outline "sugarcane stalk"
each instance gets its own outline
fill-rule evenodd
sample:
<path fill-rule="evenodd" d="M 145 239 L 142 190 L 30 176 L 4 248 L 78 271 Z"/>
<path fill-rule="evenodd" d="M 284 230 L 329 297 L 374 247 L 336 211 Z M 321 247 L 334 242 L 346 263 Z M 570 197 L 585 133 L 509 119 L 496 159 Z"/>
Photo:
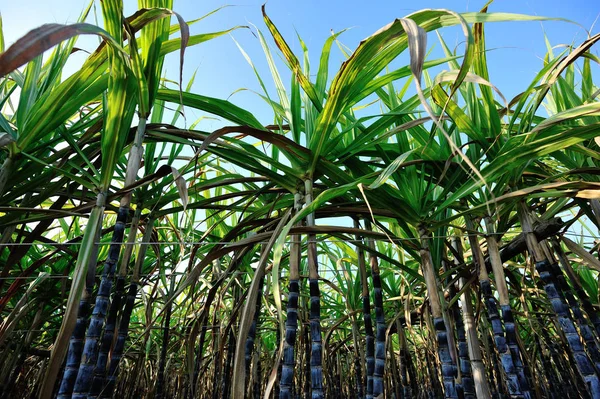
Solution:
<path fill-rule="evenodd" d="M 369 248 L 369 258 L 374 291 L 374 303 L 376 318 L 375 357 L 375 365 L 373 373 L 373 397 L 377 398 L 378 396 L 383 394 L 384 387 L 383 382 L 383 377 L 385 365 L 385 361 L 386 327 L 383 306 L 383 294 L 379 266 L 377 257 L 375 253 L 375 245 L 373 239 L 368 239 L 367 244 Z M 371 231 L 371 225 L 369 221 L 365 220 L 367 230 Z"/>
<path fill-rule="evenodd" d="M 263 294 L 263 289 L 265 276 L 263 275 L 260 281 L 258 290 L 258 294 L 256 302 L 256 307 L 253 321 L 252 321 L 246 342 L 245 350 L 246 372 L 246 386 L 251 389 L 249 382 L 251 379 L 251 373 L 250 373 L 252 362 L 254 348 L 255 344 L 256 332 L 259 319 L 260 315 L 261 306 L 261 302 Z M 232 357 L 232 352 L 228 352 L 228 361 L 230 354 Z M 228 390 L 223 392 L 228 395 Z M 229 346 L 229 349 L 233 348 L 233 346 Z"/>
<path fill-rule="evenodd" d="M 112 286 L 112 279 L 116 262 L 118 261 L 120 245 L 116 244 L 122 242 L 128 213 L 128 208 L 120 207 L 112 238 L 113 243 L 110 247 L 108 257 L 105 263 L 102 277 L 92 314 L 87 331 L 79 369 L 73 392 L 73 398 L 80 399 L 86 398 L 91 386 L 94 368 L 97 362 L 98 350 L 98 342 L 100 338 L 105 318 L 109 304 L 109 299 Z"/>
<path fill-rule="evenodd" d="M 519 377 L 510 349 L 507 344 L 502 323 L 495 298 L 492 292 L 489 276 L 486 269 L 482 251 L 479 243 L 473 221 L 469 218 L 465 218 L 465 223 L 469 233 L 469 240 L 474 261 L 479 271 L 479 282 L 486 306 L 487 314 L 491 324 L 494 337 L 495 346 L 499 354 L 505 375 L 508 392 L 511 397 L 520 398 L 524 396 Z"/>
<path fill-rule="evenodd" d="M 301 374 L 303 377 L 302 382 L 303 382 L 302 386 L 304 397 L 310 397 L 311 383 L 311 365 L 310 360 L 311 352 L 310 325 L 307 321 L 309 320 L 309 311 L 307 310 L 309 305 L 305 300 L 302 300 L 302 322 L 300 325 L 302 329 L 303 356 L 302 358 L 304 367 Z M 306 289 L 306 284 L 304 284 L 304 289 Z"/>
<path fill-rule="evenodd" d="M 224 365 L 220 383 L 217 387 L 220 387 L 221 396 L 219 396 L 219 389 L 213 390 L 213 398 L 218 398 L 229 399 L 230 393 L 231 372 L 233 357 L 235 353 L 236 338 L 230 323 L 222 334 L 222 340 L 218 350 L 220 360 L 223 356 L 223 354 L 226 350 L 227 355 L 224 361 Z M 238 303 L 240 299 L 240 288 L 235 284 L 232 289 L 232 297 L 234 303 Z M 262 290 L 263 276 L 259 283 L 258 294 L 255 303 L 259 305 L 262 294 Z M 249 378 L 248 373 L 250 368 L 249 364 L 249 359 L 246 359 L 246 386 Z M 260 306 L 255 307 L 255 313 L 252 324 L 256 327 L 254 321 L 257 319 L 256 314 L 260 312 Z M 248 336 L 255 335 L 255 332 L 249 331 Z M 215 375 L 215 386 L 217 386 L 217 375 Z M 245 349 L 248 350 L 248 338 Z M 235 313 L 232 313 L 231 318 L 235 318 Z M 245 397 L 250 397 L 248 390 Z M 224 325 L 223 320 L 220 325 Z M 252 349 L 249 353 L 252 354 Z M 234 278 L 232 282 L 236 280 Z"/>
<path fill-rule="evenodd" d="M 101 343 L 95 368 L 90 391 L 88 395 L 88 399 L 95 398 L 100 394 L 104 386 L 110 349 L 112 348 L 114 339 L 117 322 L 117 316 L 121 308 L 121 304 L 123 300 L 125 284 L 125 277 L 133 245 L 126 245 L 116 283 L 115 290 L 110 306 L 106 321 L 104 332 L 101 339 Z M 141 213 L 141 207 L 137 207 L 132 221 L 128 239 L 128 243 L 134 243 L 136 234 Z"/>
<path fill-rule="evenodd" d="M 103 271 L 102 277 L 87 333 L 81 363 L 75 385 L 73 396 L 77 399 L 84 398 L 90 390 L 93 377 L 93 373 L 98 357 L 98 343 L 109 304 L 116 264 L 119 258 L 132 196 L 131 191 L 124 195 L 121 199 L 108 256 Z M 129 154 L 124 183 L 126 187 L 131 185 L 135 182 L 141 162 L 143 151 L 142 145 L 146 127 L 146 117 L 140 117 L 134 140 Z"/>
<path fill-rule="evenodd" d="M 155 218 L 150 216 L 146 224 L 145 230 L 135 263 L 130 284 L 125 301 L 125 305 L 120 319 L 117 337 L 113 350 L 111 352 L 108 374 L 106 381 L 106 385 L 101 394 L 102 398 L 110 398 L 115 388 L 119 365 L 121 359 L 124 351 L 126 341 L 128 337 L 129 327 L 131 317 L 135 303 L 135 300 L 140 282 L 140 273 L 148 246 L 151 240 Z"/>
<path fill-rule="evenodd" d="M 276 385 L 274 391 L 274 399 L 280 399 L 280 395 L 279 394 L 280 390 L 278 384 L 281 378 L 282 372 L 282 362 L 277 362 L 279 363 L 277 368 Z M 281 329 L 277 328 L 276 335 L 276 345 L 279 345 L 281 341 Z"/>
<path fill-rule="evenodd" d="M 253 399 L 260 399 L 261 395 L 261 386 L 262 378 L 261 380 L 262 375 L 261 364 L 260 347 L 254 352 L 254 357 L 253 376 Z M 259 344 L 260 345 L 260 341 Z"/>
<path fill-rule="evenodd" d="M 568 259 L 559 242 L 556 238 L 551 238 L 550 241 L 560 263 L 568 277 L 583 308 L 594 327 L 597 336 L 600 336 L 600 318 L 597 311 L 592 304 L 587 294 L 582 286 L 578 276 L 575 273 Z"/>
<path fill-rule="evenodd" d="M 172 301 L 171 299 L 175 291 L 175 282 L 176 282 L 174 270 L 171 271 L 169 293 L 166 298 L 166 307 L 164 321 L 162 341 L 156 387 L 156 399 L 162 399 L 165 394 L 165 380 L 164 376 L 170 332 L 170 325 L 172 310 Z"/>
<path fill-rule="evenodd" d="M 499 303 L 502 310 L 502 314 L 505 332 L 506 343 L 510 351 L 518 378 L 520 387 L 524 398 L 528 399 L 532 398 L 529 389 L 529 383 L 526 377 L 517 341 L 517 332 L 512 311 L 510 304 L 509 293 L 503 266 L 501 259 L 498 243 L 496 239 L 496 233 L 494 223 L 490 217 L 486 217 L 484 221 L 486 228 L 486 239 L 490 261 L 494 275 L 495 286 L 498 293 Z"/>
<path fill-rule="evenodd" d="M 458 303 L 456 303 L 449 309 L 450 319 L 454 325 L 457 335 L 458 358 L 457 362 L 458 364 L 457 391 L 466 398 L 475 398 L 475 393 L 470 362 L 468 354 L 468 347 L 464 325 Z M 450 298 L 454 298 L 457 293 L 455 285 L 451 283 L 452 279 L 449 274 L 446 281 Z M 449 272 L 449 266 L 447 262 L 444 262 L 444 271 Z M 457 258 L 455 258 L 455 264 L 461 264 Z M 452 239 L 456 240 L 457 236 Z"/>
<path fill-rule="evenodd" d="M 232 328 L 230 329 L 227 347 L 227 356 L 223 373 L 221 387 L 222 385 L 222 395 L 223 399 L 229 399 L 230 395 L 229 383 L 231 380 L 231 368 L 235 351 L 236 340 L 235 335 Z M 259 309 L 257 306 L 256 314 L 259 314 Z M 259 291 L 261 296 L 262 292 Z M 254 324 L 255 328 L 256 326 L 255 322 Z"/>
<path fill-rule="evenodd" d="M 460 366 L 463 370 L 463 375 L 469 376 L 469 370 L 472 376 L 475 393 L 478 398 L 487 398 L 491 397 L 490 389 L 486 375 L 485 366 L 482 359 L 482 355 L 478 337 L 477 328 L 475 321 L 470 287 L 465 287 L 467 283 L 467 279 L 462 276 L 459 279 L 459 290 L 461 291 L 460 304 L 462 311 L 462 324 L 464 325 L 465 337 L 465 341 L 467 348 L 469 363 L 464 358 L 464 347 L 459 347 L 459 355 L 461 359 Z M 453 237 L 452 242 L 452 246 L 456 253 L 455 263 L 459 264 L 464 264 L 462 241 L 457 237 Z M 463 386 L 465 393 L 465 397 L 472 394 L 468 382 L 463 381 Z M 459 346 L 462 341 L 459 336 Z"/>
<path fill-rule="evenodd" d="M 217 309 L 221 308 L 224 293 L 220 293 L 214 306 L 211 325 L 214 326 L 219 326 L 212 330 L 212 352 L 214 356 L 213 362 L 214 366 L 212 369 L 213 373 L 211 387 L 212 395 L 212 399 L 217 399 L 220 397 L 219 393 L 220 389 L 219 380 L 223 363 L 223 352 L 221 343 L 227 340 L 227 331 L 222 330 L 223 323 L 218 316 L 218 312 Z M 213 274 L 216 274 L 220 267 L 217 267 L 218 261 L 214 261 L 213 264 Z"/>
<path fill-rule="evenodd" d="M 310 306 L 310 316 L 309 321 L 310 325 L 311 347 L 311 355 L 310 359 L 311 371 L 311 395 L 312 399 L 319 399 L 323 398 L 323 382 L 322 359 L 322 342 L 320 318 L 320 296 L 316 236 L 315 234 L 308 234 L 308 239 L 307 243 L 309 278 Z M 311 178 L 305 181 L 305 202 L 307 206 L 312 203 L 313 193 L 313 186 Z M 311 227 L 315 225 L 314 213 L 307 215 L 307 226 Z"/>
<path fill-rule="evenodd" d="M 80 300 L 75 328 L 70 339 L 65 368 L 58 391 L 57 399 L 69 399 L 72 394 L 80 363 L 83 350 L 83 346 L 88 319 L 90 315 L 91 307 L 90 301 L 95 280 L 96 266 L 99 247 L 98 243 L 100 239 L 101 223 L 97 229 L 94 240 L 93 252 L 90 258 L 88 266 L 85 287 Z"/>
<path fill-rule="evenodd" d="M 300 260 L 301 244 L 299 235 L 292 235 L 291 239 L 289 261 L 289 270 L 290 275 L 289 279 L 287 308 L 286 315 L 284 345 L 279 394 L 281 399 L 291 399 L 293 396 L 293 386 L 295 362 L 295 357 L 294 355 L 298 322 L 298 311 L 300 267 Z M 300 192 L 294 193 L 294 208 L 295 212 L 301 211 L 302 203 L 302 196 Z"/>
<path fill-rule="evenodd" d="M 593 365 L 586 353 L 582 344 L 581 339 L 573 322 L 569 314 L 569 308 L 561 297 L 554 281 L 550 263 L 540 246 L 537 239 L 533 233 L 532 224 L 526 205 L 521 201 L 518 206 L 518 211 L 522 229 L 526 235 L 527 245 L 529 251 L 535 262 L 535 267 L 539 274 L 544 284 L 544 289 L 554 312 L 557 318 L 562 331 L 566 338 L 570 350 L 575 361 L 576 368 L 585 382 L 587 391 L 593 399 L 600 399 L 600 381 Z"/>
<path fill-rule="evenodd" d="M 357 246 L 358 264 L 362 290 L 361 293 L 363 319 L 365 327 L 365 362 L 366 378 L 365 382 L 366 390 L 366 399 L 373 399 L 373 389 L 374 381 L 373 381 L 375 365 L 375 339 L 372 322 L 370 303 L 370 293 L 368 283 L 368 278 L 365 260 L 364 250 L 361 246 Z M 360 226 L 355 219 L 355 227 L 360 229 Z M 362 241 L 362 237 L 357 237 L 358 240 Z"/>
<path fill-rule="evenodd" d="M 574 317 L 581 336 L 584 342 L 590 358 L 596 366 L 596 371 L 600 370 L 600 353 L 595 334 L 589 325 L 579 305 L 579 300 L 574 295 L 563 274 L 561 269 L 557 263 L 553 261 L 550 264 L 549 268 L 556 287 L 560 295 L 569 307 Z M 564 265 L 565 259 L 559 256 L 559 261 Z M 544 242 L 543 248 L 548 248 L 547 242 Z"/>
<path fill-rule="evenodd" d="M 39 389 L 38 394 L 41 399 L 49 399 L 52 395 L 59 370 L 62 363 L 67 352 L 69 343 L 66 339 L 71 337 L 77 322 L 77 314 L 83 291 L 86 285 L 86 282 L 90 261 L 95 265 L 96 257 L 96 234 L 102 224 L 102 219 L 105 205 L 106 197 L 105 193 L 99 193 L 97 197 L 96 204 L 90 213 L 87 227 L 83 237 L 82 242 L 77 259 L 73 276 L 73 281 L 64 315 L 63 321 L 51 352 L 50 360 L 45 373 L 43 381 Z"/>
<path fill-rule="evenodd" d="M 429 248 L 429 240 L 428 233 L 424 226 L 420 225 L 418 229 L 421 247 L 420 246 L 421 268 L 426 285 L 427 292 L 429 296 L 429 300 L 431 312 L 438 345 L 438 355 L 441 363 L 444 391 L 445 398 L 458 398 L 455 384 L 456 368 L 452 362 L 448 342 L 447 330 L 444 322 L 442 305 L 437 283 L 436 272 L 433 266 L 433 262 Z"/>
<path fill-rule="evenodd" d="M 472 304 L 470 296 L 471 292 L 470 288 L 465 289 L 466 279 L 461 278 L 460 283 L 460 289 L 464 290 L 461 296 L 461 305 L 463 308 L 463 322 L 465 326 L 466 339 L 467 347 L 473 379 L 474 389 L 477 397 L 491 397 L 491 393 L 486 376 L 485 367 L 482 358 Z M 462 384 L 465 389 L 465 396 L 471 393 L 466 382 Z"/>
<path fill-rule="evenodd" d="M 195 360 L 193 376 L 190 389 L 188 391 L 188 399 L 194 397 L 194 393 L 196 389 L 197 384 L 200 371 L 200 368 L 203 356 L 204 350 L 204 345 L 207 333 L 207 326 L 202 326 L 200 334 L 199 343 L 195 355 Z"/>
<path fill-rule="evenodd" d="M 359 398 L 363 398 L 364 394 L 364 388 L 362 375 L 363 375 L 361 363 L 361 357 L 362 359 L 360 348 L 359 332 L 354 312 L 351 317 L 352 319 L 352 334 L 354 350 L 354 357 L 353 361 L 355 380 L 355 395 Z"/>

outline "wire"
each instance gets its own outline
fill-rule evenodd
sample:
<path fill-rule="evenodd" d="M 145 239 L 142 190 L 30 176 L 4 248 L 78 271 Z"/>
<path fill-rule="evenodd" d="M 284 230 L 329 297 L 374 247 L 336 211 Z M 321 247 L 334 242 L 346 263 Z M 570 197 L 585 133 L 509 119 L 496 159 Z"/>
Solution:
<path fill-rule="evenodd" d="M 240 243 L 240 241 L 206 241 L 202 242 L 186 241 L 169 241 L 147 242 L 124 242 L 120 243 L 112 242 L 96 242 L 95 245 L 102 246 L 108 246 L 113 244 L 124 245 L 186 245 L 184 246 L 198 245 L 202 246 L 209 245 L 231 245 Z M 0 247 L 27 246 L 53 246 L 57 247 L 64 246 L 81 246 L 82 242 L 68 242 L 64 243 L 50 242 L 38 242 L 34 243 L 0 243 Z M 483 237 L 491 235 L 497 235 L 501 236 L 508 235 L 517 235 L 522 233 L 511 232 L 485 233 L 455 235 L 439 235 L 427 237 L 430 239 L 437 239 L 446 238 L 479 236 Z M 409 237 L 405 238 L 395 238 L 375 237 L 370 239 L 377 241 L 387 242 L 391 241 L 395 242 L 418 241 L 421 239 Z M 365 241 L 360 239 L 351 239 L 347 240 L 316 240 L 317 243 L 360 243 Z M 600 237 L 596 236 L 566 231 L 560 234 L 574 237 L 600 239 Z M 261 241 L 254 244 L 267 244 L 269 241 Z M 302 241 L 290 241 L 284 243 L 302 243 Z"/>
<path fill-rule="evenodd" d="M 323 266 L 319 267 L 319 272 L 335 272 L 354 271 L 358 271 L 358 266 L 351 265 L 349 268 L 330 268 Z M 35 276 L 16 276 L 0 277 L 0 280 L 27 280 L 29 279 L 33 280 L 38 278 L 41 276 L 37 275 Z M 61 274 L 50 274 L 46 276 L 46 278 L 55 279 L 71 279 L 72 276 Z M 173 275 L 188 275 L 188 272 L 174 272 L 172 273 L 165 273 L 165 278 L 168 278 Z M 140 278 L 151 277 L 153 276 L 158 277 L 162 275 L 159 273 L 155 273 L 153 274 L 144 274 L 139 276 Z M 235 271 L 234 274 L 250 274 L 250 271 Z M 399 270 L 394 268 L 383 267 L 379 266 L 381 270 Z M 102 274 L 96 274 L 95 277 L 102 277 Z M 129 274 L 125 277 L 131 277 L 131 274 Z"/>

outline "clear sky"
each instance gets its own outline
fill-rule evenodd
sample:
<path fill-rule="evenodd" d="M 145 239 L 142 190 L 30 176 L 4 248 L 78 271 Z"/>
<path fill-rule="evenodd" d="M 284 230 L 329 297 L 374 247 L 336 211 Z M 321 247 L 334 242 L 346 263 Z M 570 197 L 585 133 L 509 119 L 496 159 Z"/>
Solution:
<path fill-rule="evenodd" d="M 525 88 L 542 65 L 541 57 L 545 54 L 544 30 L 553 46 L 564 44 L 578 44 L 585 40 L 590 29 L 592 34 L 600 31 L 600 22 L 594 25 L 600 13 L 600 0 L 507 0 L 494 2 L 490 7 L 489 12 L 509 12 L 570 19 L 578 24 L 556 21 L 495 23 L 487 25 L 486 32 L 489 52 L 490 80 L 508 97 L 512 97 Z M 460 12 L 478 11 L 486 1 L 463 0 L 406 2 L 387 0 L 370 1 L 340 0 L 305 0 L 299 1 L 269 0 L 266 10 L 295 52 L 301 53 L 295 32 L 303 38 L 310 50 L 312 65 L 316 68 L 321 47 L 330 32 L 352 27 L 339 38 L 341 42 L 353 50 L 362 39 L 396 18 L 404 16 L 422 8 L 445 8 Z M 226 98 L 240 88 L 260 90 L 254 74 L 229 35 L 188 49 L 185 64 L 184 81 L 197 69 L 197 77 L 192 91 L 206 95 Z M 32 28 L 48 22 L 74 23 L 88 1 L 78 0 L 47 1 L 43 0 L 0 0 L 0 12 L 3 18 L 5 39 L 8 45 Z M 262 0 L 241 0 L 230 3 L 212 0 L 207 1 L 175 0 L 175 10 L 187 20 L 195 19 L 218 7 L 228 4 L 235 4 L 192 26 L 191 34 L 222 30 L 233 26 L 253 24 L 267 34 L 260 10 Z M 248 29 L 238 29 L 232 34 L 250 56 L 267 82 L 271 82 L 268 68 L 260 44 Z M 269 109 L 251 92 L 238 92 L 231 97 L 231 101 L 256 113 L 263 122 L 270 123 Z M 447 28 L 440 31 L 450 47 L 459 45 L 464 39 L 458 30 Z M 331 60 L 332 74 L 344 59 L 340 51 L 334 47 Z M 178 64 L 176 56 L 166 62 L 170 79 L 176 79 Z M 81 41 L 78 46 L 91 51 L 95 46 L 98 39 L 89 37 Z M 429 47 L 434 46 L 434 52 L 441 50 L 435 35 L 429 35 Z M 126 16 L 134 12 L 137 1 L 126 2 Z M 284 76 L 285 67 L 280 63 L 280 71 Z M 188 116 L 188 122 L 193 121 L 197 115 Z M 87 22 L 95 22 L 93 14 Z M 98 7 L 98 19 L 102 15 Z"/>

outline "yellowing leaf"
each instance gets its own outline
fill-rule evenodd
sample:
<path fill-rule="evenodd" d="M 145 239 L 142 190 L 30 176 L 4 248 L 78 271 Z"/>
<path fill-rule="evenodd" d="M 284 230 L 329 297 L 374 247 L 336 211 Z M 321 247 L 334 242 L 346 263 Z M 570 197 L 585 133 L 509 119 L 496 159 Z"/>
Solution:
<path fill-rule="evenodd" d="M 592 190 L 583 190 L 579 191 L 576 195 L 576 197 L 590 199 L 599 199 L 600 197 L 600 190 L 596 190 L 590 189 Z"/>

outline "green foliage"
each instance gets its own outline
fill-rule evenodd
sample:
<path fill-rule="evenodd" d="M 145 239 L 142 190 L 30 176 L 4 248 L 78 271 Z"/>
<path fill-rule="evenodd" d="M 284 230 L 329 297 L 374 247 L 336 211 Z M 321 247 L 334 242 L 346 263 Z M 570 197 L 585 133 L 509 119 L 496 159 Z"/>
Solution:
<path fill-rule="evenodd" d="M 182 81 L 185 48 L 230 34 L 245 35 L 250 31 L 236 26 L 209 33 L 190 33 L 188 29 L 203 18 L 185 23 L 169 0 L 140 0 L 140 10 L 126 18 L 121 0 L 102 1 L 103 28 L 86 23 L 92 4 L 84 10 L 77 25 L 43 25 L 6 49 L 0 32 L 0 316 L 0 355 L 11 361 L 0 372 L 0 381 L 18 381 L 15 389 L 52 395 L 80 304 L 106 256 L 118 206 L 130 206 L 140 225 L 126 224 L 131 231 L 121 253 L 121 277 L 140 286 L 132 311 L 117 389 L 143 396 L 152 394 L 162 356 L 167 368 L 166 383 L 218 395 L 231 377 L 243 375 L 244 345 L 258 303 L 261 308 L 251 374 L 235 388 L 239 398 L 257 387 L 263 392 L 273 390 L 282 345 L 292 236 L 300 240 L 300 322 L 308 323 L 308 237 L 317 236 L 326 389 L 352 397 L 351 388 L 335 387 L 337 376 L 357 380 L 353 362 L 364 346 L 360 257 L 365 250 L 376 259 L 380 270 L 388 344 L 386 379 L 399 384 L 390 356 L 416 369 L 409 380 L 435 393 L 440 382 L 431 357 L 436 347 L 431 312 L 439 305 L 447 320 L 462 294 L 478 311 L 482 307 L 477 260 L 466 235 L 485 235 L 479 218 L 491 217 L 501 246 L 510 242 L 525 228 L 517 204 L 524 204 L 539 226 L 561 216 L 563 225 L 541 240 L 576 234 L 595 235 L 600 224 L 599 183 L 598 179 L 600 108 L 593 70 L 600 60 L 592 51 L 599 34 L 554 56 L 551 47 L 531 83 L 512 99 L 505 99 L 488 72 L 484 25 L 493 22 L 546 20 L 540 17 L 486 12 L 459 14 L 444 10 L 424 10 L 391 22 L 347 53 L 341 43 L 343 30 L 328 37 L 312 71 L 306 43 L 298 36 L 301 51 L 297 55 L 263 8 L 265 30 L 256 29 L 257 46 L 263 50 L 269 71 L 258 70 L 247 49 L 237 44 L 263 90 L 255 96 L 272 110 L 272 120 L 264 121 L 232 102 L 190 91 L 195 75 L 185 88 Z M 503 264 L 523 352 L 536 359 L 524 358 L 545 391 L 554 371 L 545 371 L 545 361 L 564 367 L 568 347 L 551 344 L 561 334 L 537 273 L 522 248 Z M 561 240 L 543 249 L 568 263 L 561 265 L 571 289 L 593 325 L 593 311 L 599 300 L 597 245 L 589 240 Z M 97 34 L 102 42 L 69 77 L 64 69 L 81 34 Z M 50 349 L 51 362 L 29 361 L 22 365 L 28 373 L 14 372 L 25 347 Z M 466 44 L 458 54 L 446 44 L 441 27 L 458 26 Z M 180 71 L 171 81 L 164 73 L 164 57 L 179 51 Z M 427 32 L 436 32 L 444 57 L 427 60 Z M 491 329 L 484 317 L 478 319 L 479 334 L 485 350 Z M 346 59 L 336 71 L 329 64 L 337 43 Z M 201 119 L 191 124 L 181 118 L 185 109 L 201 111 Z M 220 129 L 203 131 L 202 117 L 220 120 Z M 159 329 L 172 306 L 170 340 Z M 464 256 L 449 248 L 453 236 L 466 245 Z M 433 285 L 427 283 L 424 258 L 431 256 Z M 293 211 L 295 194 L 305 201 L 301 210 Z M 264 273 L 266 279 L 263 297 L 258 297 L 258 284 Z M 375 231 L 350 225 L 372 221 Z M 484 355 L 489 368 L 493 361 L 493 348 Z M 237 337 L 236 349 L 229 345 L 229 331 Z M 285 83 L 281 69 L 288 68 L 292 80 Z M 409 57 L 409 65 L 397 65 L 401 55 Z M 297 369 L 297 385 L 308 379 Z M 309 360 L 297 349 L 296 362 Z M 309 331 L 298 330 L 298 336 L 309 337 Z M 376 240 L 371 250 L 366 239 Z"/>

